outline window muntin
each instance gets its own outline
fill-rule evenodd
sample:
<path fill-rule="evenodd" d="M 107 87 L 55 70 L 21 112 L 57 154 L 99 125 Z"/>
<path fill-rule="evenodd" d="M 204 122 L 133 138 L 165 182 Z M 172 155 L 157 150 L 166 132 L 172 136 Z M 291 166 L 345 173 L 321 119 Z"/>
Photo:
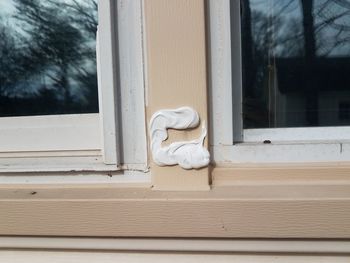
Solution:
<path fill-rule="evenodd" d="M 244 128 L 320 127 L 327 126 L 341 126 L 350 124 L 349 114 L 350 90 L 350 48 L 349 40 L 350 34 L 349 21 L 350 3 L 346 1 L 273 0 L 264 1 L 256 0 L 245 0 L 241 2 L 242 13 L 241 17 L 243 77 L 243 118 Z"/>
<path fill-rule="evenodd" d="M 11 116 L 25 116 L 63 114 L 98 113 L 98 97 L 96 59 L 96 36 L 98 20 L 97 0 L 82 1 L 78 0 L 49 0 L 9 0 L 0 2 L 0 32 L 1 36 L 0 47 L 0 117 Z"/>

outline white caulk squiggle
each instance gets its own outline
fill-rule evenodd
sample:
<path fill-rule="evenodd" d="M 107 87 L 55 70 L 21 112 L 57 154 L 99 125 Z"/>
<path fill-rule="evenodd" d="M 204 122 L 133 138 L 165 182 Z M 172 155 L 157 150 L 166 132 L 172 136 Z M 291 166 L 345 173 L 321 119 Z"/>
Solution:
<path fill-rule="evenodd" d="M 202 146 L 207 133 L 205 125 L 203 123 L 201 136 L 197 139 L 189 141 L 174 142 L 167 146 L 162 147 L 162 142 L 166 140 L 168 137 L 167 129 L 171 128 L 174 129 L 188 129 L 197 127 L 199 124 L 199 115 L 195 110 L 189 107 L 183 107 L 173 110 L 160 110 L 153 115 L 150 121 L 151 149 L 154 161 L 158 166 L 174 165 L 178 164 L 185 169 L 196 169 L 207 166 L 209 164 L 210 156 L 208 150 Z"/>

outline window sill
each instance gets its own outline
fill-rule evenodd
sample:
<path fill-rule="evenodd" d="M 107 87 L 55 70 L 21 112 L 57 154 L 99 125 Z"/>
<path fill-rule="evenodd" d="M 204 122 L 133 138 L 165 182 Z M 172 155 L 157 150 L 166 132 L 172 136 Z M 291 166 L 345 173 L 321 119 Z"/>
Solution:
<path fill-rule="evenodd" d="M 275 164 L 292 163 L 296 165 L 300 164 L 317 163 L 323 167 L 323 163 L 342 163 L 350 161 L 350 143 L 347 141 L 342 142 L 332 141 L 321 141 L 319 142 L 272 142 L 267 143 L 259 142 L 251 142 L 239 143 L 232 145 L 217 145 L 211 146 L 211 151 L 216 163 L 222 165 L 234 163 L 237 165 L 244 163 L 252 164 L 256 163 L 261 164 Z"/>
<path fill-rule="evenodd" d="M 62 172 L 60 173 L 69 172 L 78 172 L 89 171 L 93 172 L 98 171 L 116 171 L 121 169 L 116 165 L 110 165 L 104 164 L 101 156 L 98 151 L 94 152 L 85 152 L 79 151 L 77 156 L 73 156 L 75 152 L 69 152 L 70 156 L 64 156 L 62 152 L 62 156 L 58 157 L 56 152 L 56 156 L 51 156 L 47 153 L 42 153 L 42 157 L 23 157 L 1 158 L 0 175 L 6 175 L 16 173 L 41 173 Z"/>

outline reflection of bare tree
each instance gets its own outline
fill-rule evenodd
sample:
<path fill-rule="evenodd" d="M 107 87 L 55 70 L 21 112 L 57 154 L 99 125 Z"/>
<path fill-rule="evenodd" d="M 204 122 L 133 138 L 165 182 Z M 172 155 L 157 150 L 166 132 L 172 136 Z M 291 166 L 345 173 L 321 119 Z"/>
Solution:
<path fill-rule="evenodd" d="M 302 9 L 302 20 L 303 26 L 304 48 L 304 55 L 307 61 L 309 62 L 313 60 L 316 55 L 316 46 L 314 22 L 314 18 L 313 11 L 314 1 L 312 0 L 300 0 Z"/>
<path fill-rule="evenodd" d="M 313 79 L 313 72 L 314 62 L 316 55 L 316 49 L 315 28 L 314 23 L 315 23 L 313 11 L 314 7 L 314 0 L 300 0 L 301 4 L 302 12 L 303 34 L 304 40 L 304 54 L 305 64 L 310 70 L 306 71 L 305 81 L 307 82 L 305 86 L 307 88 L 304 90 L 305 94 L 305 113 L 308 124 L 314 126 L 318 124 L 318 96 L 316 87 L 314 87 L 312 77 Z"/>
<path fill-rule="evenodd" d="M 97 1 L 95 0 L 86 0 L 84 5 L 80 2 L 76 0 L 72 0 L 72 3 L 70 4 L 66 2 L 64 5 L 65 6 L 72 11 L 72 18 L 75 22 L 76 23 L 81 25 L 90 36 L 95 38 L 97 29 L 98 22 L 97 21 L 97 12 L 98 8 Z M 62 7 L 62 4 L 58 4 L 57 1 L 51 0 L 47 0 L 49 1 L 57 6 L 57 8 Z"/>
<path fill-rule="evenodd" d="M 244 33 L 243 38 L 243 42 L 248 42 L 248 37 L 249 32 L 253 32 L 253 49 L 265 51 L 268 44 L 275 55 L 280 57 L 301 56 L 301 53 L 307 57 L 312 56 L 323 56 L 331 53 L 334 48 L 340 45 L 349 43 L 350 21 L 348 18 L 350 14 L 350 0 L 323 0 L 315 2 L 312 0 L 297 0 L 273 1 L 273 11 L 269 14 L 261 10 L 252 8 L 249 0 L 242 0 L 243 11 L 242 24 L 243 31 L 248 33 Z M 301 14 L 298 18 L 284 16 L 289 13 Z M 273 43 L 267 43 L 272 40 L 267 36 L 274 30 Z M 300 47 L 300 42 L 304 43 L 302 50 Z M 330 38 L 330 31 L 334 32 Z"/>
<path fill-rule="evenodd" d="M 243 69 L 243 74 L 246 81 L 246 87 L 245 91 L 248 96 L 251 93 L 254 86 L 254 77 L 256 73 L 255 64 L 253 60 L 253 56 L 254 44 L 252 34 L 252 30 L 251 23 L 252 23 L 250 3 L 249 1 L 243 1 L 241 5 L 242 11 L 243 9 L 242 16 L 242 30 L 245 32 L 242 36 L 242 41 L 246 44 L 243 50 L 242 50 L 244 58 L 245 67 Z"/>
<path fill-rule="evenodd" d="M 271 111 L 268 105 L 270 97 L 269 92 L 274 84 L 271 79 L 276 73 L 276 60 L 283 58 L 296 58 L 306 70 L 304 77 L 305 116 L 309 126 L 318 125 L 318 87 L 314 84 L 315 76 L 314 69 L 320 57 L 335 56 L 349 56 L 350 46 L 350 0 L 284 0 L 266 1 L 263 6 L 261 1 L 247 0 L 242 0 L 243 12 L 242 18 L 243 46 L 243 56 L 245 63 L 254 65 L 244 70 L 251 70 L 252 74 L 245 73 L 243 76 L 245 89 L 244 98 L 245 125 L 250 126 L 250 120 L 262 127 L 269 122 Z M 247 44 L 251 33 L 252 45 Z M 248 50 L 253 50 L 251 57 Z"/>
<path fill-rule="evenodd" d="M 97 86 L 95 44 L 97 24 L 97 4 L 96 0 L 80 1 L 74 0 L 68 1 L 46 0 L 13 0 L 16 10 L 11 21 L 16 23 L 0 44 L 0 52 L 8 46 L 7 42 L 12 41 L 12 53 L 0 58 L 0 95 L 8 100 L 15 99 L 21 101 L 30 101 L 34 104 L 45 96 L 48 101 L 56 100 L 58 108 L 52 109 L 51 105 L 42 105 L 42 109 L 38 109 L 38 114 L 54 113 L 96 112 L 98 107 L 97 102 Z M 9 32 L 9 28 L 5 23 L 0 23 L 6 29 L 0 29 L 0 35 Z M 28 108 L 27 114 L 37 114 L 33 112 Z M 2 65 L 7 65 L 7 69 L 12 67 L 11 73 Z M 48 99 L 49 95 L 53 99 Z"/>
<path fill-rule="evenodd" d="M 305 66 L 310 69 L 306 72 L 305 81 L 306 81 L 305 98 L 306 119 L 309 125 L 314 126 L 318 125 L 318 91 L 313 81 L 314 75 L 315 60 L 316 56 L 322 52 L 325 55 L 330 53 L 338 46 L 344 43 L 344 39 L 341 37 L 343 32 L 350 29 L 346 25 L 338 23 L 349 14 L 350 2 L 343 0 L 324 1 L 317 7 L 319 12 L 315 12 L 315 5 L 314 0 L 300 0 L 302 9 L 304 49 Z M 331 39 L 331 41 L 325 41 L 324 34 L 329 34 L 329 28 L 332 28 L 332 31 L 339 31 Z M 340 12 L 332 12 L 332 5 L 337 4 L 342 6 Z"/>
<path fill-rule="evenodd" d="M 350 0 L 334 0 L 332 1 L 327 1 L 322 5 L 318 9 L 316 13 L 317 17 L 319 21 L 315 24 L 315 33 L 318 38 L 319 47 L 318 50 L 319 55 L 327 56 L 333 53 L 333 51 L 348 45 L 350 38 L 349 34 L 350 32 L 350 25 L 348 17 L 350 16 Z M 332 36 L 325 36 L 321 33 L 328 31 L 333 31 Z"/>
<path fill-rule="evenodd" d="M 245 115 L 245 124 L 248 128 L 250 123 L 259 123 L 264 126 L 270 118 L 270 114 L 267 109 L 268 91 L 260 88 L 267 87 L 266 82 L 266 74 L 270 74 L 273 62 L 271 59 L 272 56 L 296 56 L 301 55 L 303 47 L 299 41 L 295 41 L 295 39 L 302 37 L 302 31 L 297 20 L 293 19 L 286 20 L 278 13 L 274 13 L 269 16 L 261 10 L 251 8 L 250 1 L 242 1 L 242 36 L 243 48 L 242 53 L 244 66 L 243 73 L 244 88 L 243 93 L 244 98 L 243 107 L 243 111 Z M 288 9 L 292 1 L 277 7 L 281 11 Z M 279 4 L 282 3 L 278 1 L 275 3 Z"/>
<path fill-rule="evenodd" d="M 7 77 L 12 71 L 11 67 L 13 66 L 11 62 L 11 59 L 14 55 L 14 51 L 13 47 L 15 46 L 15 42 L 8 27 L 4 26 L 4 22 L 1 18 L 0 21 L 0 40 L 1 38 L 0 45 L 0 79 L 0 97 L 5 91 L 5 87 L 9 85 L 10 78 Z"/>

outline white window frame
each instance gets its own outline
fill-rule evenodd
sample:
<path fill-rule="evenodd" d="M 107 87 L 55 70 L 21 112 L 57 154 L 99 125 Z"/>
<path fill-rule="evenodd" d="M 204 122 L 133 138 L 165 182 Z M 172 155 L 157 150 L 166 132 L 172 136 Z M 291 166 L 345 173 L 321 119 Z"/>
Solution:
<path fill-rule="evenodd" d="M 127 1 L 99 0 L 98 14 L 99 18 L 97 46 L 97 53 L 99 97 L 99 114 L 81 114 L 0 118 L 0 173 L 5 174 L 23 172 L 88 172 L 130 170 L 147 170 L 147 156 L 144 93 L 143 51 L 142 27 L 143 23 L 142 6 L 141 1 Z"/>
<path fill-rule="evenodd" d="M 275 128 L 265 129 L 243 129 L 242 106 L 242 77 L 240 11 L 240 0 L 209 0 L 209 7 L 211 78 L 210 86 L 212 129 L 211 146 L 214 162 L 219 164 L 272 163 L 341 162 L 350 161 L 350 127 Z M 235 15 L 231 17 L 231 10 Z"/>

